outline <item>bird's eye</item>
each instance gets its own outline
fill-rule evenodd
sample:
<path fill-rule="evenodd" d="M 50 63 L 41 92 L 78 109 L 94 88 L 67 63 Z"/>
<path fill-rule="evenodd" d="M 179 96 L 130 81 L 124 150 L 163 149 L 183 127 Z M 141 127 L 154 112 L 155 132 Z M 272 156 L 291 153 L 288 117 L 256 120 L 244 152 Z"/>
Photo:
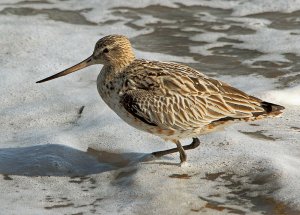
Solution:
<path fill-rule="evenodd" d="M 103 51 L 103 53 L 108 53 L 109 51 L 106 47 Z"/>

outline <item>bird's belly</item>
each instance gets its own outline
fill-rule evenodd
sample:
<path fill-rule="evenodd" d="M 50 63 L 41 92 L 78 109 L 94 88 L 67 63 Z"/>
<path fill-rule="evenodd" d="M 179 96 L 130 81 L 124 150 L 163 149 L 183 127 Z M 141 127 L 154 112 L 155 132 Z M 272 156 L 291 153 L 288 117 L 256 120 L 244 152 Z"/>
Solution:
<path fill-rule="evenodd" d="M 123 120 L 128 124 L 140 130 L 147 131 L 147 129 L 149 129 L 146 123 L 144 123 L 137 119 L 132 115 L 121 105 L 120 100 L 121 98 L 119 94 L 118 93 L 108 89 L 98 87 L 98 91 L 101 97 L 106 104 Z"/>

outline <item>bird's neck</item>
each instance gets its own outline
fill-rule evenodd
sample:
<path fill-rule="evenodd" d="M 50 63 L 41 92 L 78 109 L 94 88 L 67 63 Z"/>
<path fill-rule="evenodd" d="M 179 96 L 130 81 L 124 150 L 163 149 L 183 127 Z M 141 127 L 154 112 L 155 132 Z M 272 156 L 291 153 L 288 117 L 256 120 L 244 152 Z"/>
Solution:
<path fill-rule="evenodd" d="M 118 59 L 114 61 L 111 61 L 109 65 L 104 65 L 108 67 L 109 67 L 113 70 L 118 71 L 122 71 L 132 63 L 135 59 L 135 57 L 133 55 L 131 56 L 126 55 L 128 56 L 124 57 Z"/>
<path fill-rule="evenodd" d="M 129 65 L 135 60 L 135 56 L 133 51 L 131 47 L 127 46 L 129 47 L 123 48 L 119 48 L 121 49 L 114 50 L 114 57 L 108 59 L 106 63 L 104 63 L 104 66 L 109 67 L 113 70 L 120 71 L 121 71 Z"/>

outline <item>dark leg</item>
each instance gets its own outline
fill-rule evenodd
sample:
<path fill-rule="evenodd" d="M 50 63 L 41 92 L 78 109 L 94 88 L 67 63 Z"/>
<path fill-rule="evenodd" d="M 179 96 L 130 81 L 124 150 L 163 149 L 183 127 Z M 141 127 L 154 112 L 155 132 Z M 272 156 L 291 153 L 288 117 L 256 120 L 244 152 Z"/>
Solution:
<path fill-rule="evenodd" d="M 187 158 L 187 156 L 180 142 L 181 141 L 176 140 L 178 141 L 175 141 L 175 142 L 177 146 L 177 148 L 180 154 L 180 157 L 181 163 L 185 162 Z"/>
<path fill-rule="evenodd" d="M 180 151 L 183 147 L 183 151 L 186 150 L 194 149 L 195 148 L 199 146 L 200 144 L 200 140 L 197 138 L 193 138 L 193 142 L 190 144 L 182 147 L 179 141 L 178 141 L 181 147 L 181 149 L 178 148 L 177 142 L 175 142 L 177 146 L 177 148 L 174 148 L 166 150 L 153 152 L 152 155 L 157 156 L 155 157 L 160 157 L 165 155 L 173 153 L 180 152 Z M 186 155 L 185 158 L 186 160 Z"/>

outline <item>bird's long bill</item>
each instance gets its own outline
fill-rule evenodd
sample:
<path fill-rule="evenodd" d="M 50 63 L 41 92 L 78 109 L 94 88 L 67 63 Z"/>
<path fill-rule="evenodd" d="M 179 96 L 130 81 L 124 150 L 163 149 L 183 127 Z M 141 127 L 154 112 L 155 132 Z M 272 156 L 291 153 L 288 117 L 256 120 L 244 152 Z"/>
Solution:
<path fill-rule="evenodd" d="M 36 82 L 36 83 L 40 83 L 44 82 L 61 77 L 74 72 L 84 68 L 86 67 L 94 64 L 93 56 L 90 56 L 90 57 L 79 63 L 63 71 L 51 76 Z"/>

